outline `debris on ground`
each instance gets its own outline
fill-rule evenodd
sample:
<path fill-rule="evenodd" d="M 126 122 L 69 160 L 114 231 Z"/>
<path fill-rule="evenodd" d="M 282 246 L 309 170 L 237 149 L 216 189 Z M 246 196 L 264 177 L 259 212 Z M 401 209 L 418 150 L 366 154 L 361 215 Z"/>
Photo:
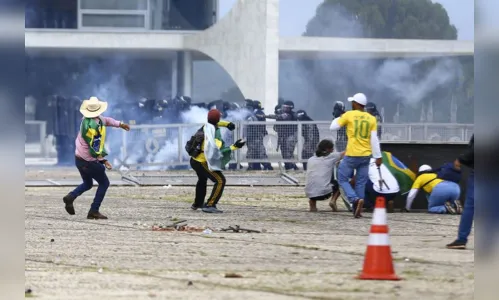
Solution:
<path fill-rule="evenodd" d="M 236 226 L 230 226 L 227 228 L 223 228 L 220 230 L 225 232 L 227 231 L 231 231 L 237 233 L 241 232 L 254 233 L 261 233 L 261 231 L 257 230 L 242 228 L 238 225 L 234 225 Z"/>
<path fill-rule="evenodd" d="M 239 274 L 233 273 L 226 273 L 225 276 L 225 278 L 243 278 L 243 276 Z"/>
<path fill-rule="evenodd" d="M 188 281 L 187 285 L 190 286 L 194 285 L 193 284 L 193 282 L 192 281 Z"/>
<path fill-rule="evenodd" d="M 32 290 L 28 288 L 29 289 L 25 289 L 25 295 L 31 295 L 32 294 Z"/>

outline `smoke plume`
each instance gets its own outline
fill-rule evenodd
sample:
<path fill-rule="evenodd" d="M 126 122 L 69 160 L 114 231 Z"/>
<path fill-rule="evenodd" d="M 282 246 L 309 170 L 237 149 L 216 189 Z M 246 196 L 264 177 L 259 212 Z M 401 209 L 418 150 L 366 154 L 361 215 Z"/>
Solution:
<path fill-rule="evenodd" d="M 346 98 L 358 92 L 366 93 L 369 101 L 375 102 L 380 110 L 384 108 L 386 122 L 392 122 L 395 115 L 401 115 L 400 122 L 409 122 L 418 120 L 413 118 L 414 110 L 418 113 L 421 105 L 433 98 L 442 103 L 436 103 L 442 112 L 450 116 L 450 109 L 449 90 L 460 82 L 463 75 L 462 67 L 459 61 L 453 58 L 423 59 L 388 59 L 370 58 L 325 60 L 318 57 L 312 60 L 289 60 L 280 62 L 280 94 L 284 99 L 293 101 L 298 109 L 305 109 L 314 120 L 330 120 L 333 106 L 336 101 L 346 102 Z M 340 6 L 323 5 L 317 12 L 317 16 L 309 22 L 305 35 L 329 37 L 371 37 L 369 32 L 364 31 L 358 17 L 348 12 Z M 396 107 L 401 107 L 406 111 L 398 112 Z"/>

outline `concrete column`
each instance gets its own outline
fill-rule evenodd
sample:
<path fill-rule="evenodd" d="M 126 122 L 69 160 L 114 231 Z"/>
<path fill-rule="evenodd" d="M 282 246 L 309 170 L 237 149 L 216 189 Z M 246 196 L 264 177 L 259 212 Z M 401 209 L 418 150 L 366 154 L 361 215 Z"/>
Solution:
<path fill-rule="evenodd" d="M 175 95 L 186 96 L 192 97 L 192 87 L 193 79 L 192 81 L 193 74 L 192 53 L 188 51 L 182 51 L 177 53 L 175 61 L 176 80 L 175 81 L 176 91 Z"/>
<path fill-rule="evenodd" d="M 278 99 L 279 44 L 279 32 L 278 28 L 279 10 L 279 0 L 239 0 L 228 14 L 212 27 L 202 32 L 185 37 L 184 43 L 186 48 L 198 50 L 209 56 L 221 65 L 229 74 L 238 86 L 245 97 L 261 101 L 268 113 L 272 113 Z"/>
<path fill-rule="evenodd" d="M 182 87 L 180 90 L 182 91 L 182 95 L 192 97 L 193 74 L 193 69 L 192 52 L 188 51 L 181 52 L 181 55 L 182 59 L 181 61 L 182 67 Z"/>
<path fill-rule="evenodd" d="M 171 73 L 171 96 L 172 98 L 176 96 L 178 93 L 179 92 L 178 87 L 178 54 L 175 54 L 172 60 L 171 65 L 172 72 Z"/>

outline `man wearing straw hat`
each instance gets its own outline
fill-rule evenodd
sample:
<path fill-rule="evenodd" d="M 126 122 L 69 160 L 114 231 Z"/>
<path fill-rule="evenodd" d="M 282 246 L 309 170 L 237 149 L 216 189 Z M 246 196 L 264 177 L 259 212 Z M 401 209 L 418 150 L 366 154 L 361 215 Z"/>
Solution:
<path fill-rule="evenodd" d="M 92 188 L 94 178 L 98 185 L 94 200 L 88 213 L 87 219 L 106 219 L 108 218 L 100 213 L 99 209 L 110 183 L 105 171 L 112 168 L 111 164 L 105 159 L 107 153 L 104 147 L 106 139 L 106 126 L 115 127 L 119 127 L 129 132 L 130 126 L 126 124 L 109 117 L 100 116 L 106 110 L 108 106 L 107 102 L 100 101 L 95 97 L 91 97 L 90 99 L 84 100 L 80 108 L 83 118 L 80 126 L 80 130 L 75 142 L 76 147 L 75 156 L 75 164 L 81 176 L 83 183 L 63 198 L 66 211 L 71 215 L 75 214 L 73 203 L 76 198 Z"/>

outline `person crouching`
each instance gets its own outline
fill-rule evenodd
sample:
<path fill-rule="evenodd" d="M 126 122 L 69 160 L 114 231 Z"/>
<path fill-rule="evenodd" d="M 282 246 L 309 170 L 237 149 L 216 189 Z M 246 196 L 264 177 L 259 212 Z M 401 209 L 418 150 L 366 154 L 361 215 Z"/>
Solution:
<path fill-rule="evenodd" d="M 315 155 L 308 159 L 307 163 L 306 182 L 305 191 L 306 195 L 309 199 L 309 209 L 312 213 L 317 211 L 316 202 L 328 199 L 333 196 L 332 200 L 338 197 L 339 191 L 334 191 L 332 182 L 333 178 L 333 171 L 334 165 L 340 161 L 344 155 L 344 152 L 333 152 L 334 150 L 333 141 L 326 139 L 319 142 Z M 336 206 L 331 205 L 334 211 Z"/>
<path fill-rule="evenodd" d="M 210 213 L 223 213 L 216 207 L 222 195 L 225 187 L 226 181 L 221 169 L 231 160 L 231 152 L 242 148 L 246 143 L 242 140 L 237 140 L 234 144 L 229 147 L 225 145 L 218 125 L 220 121 L 221 115 L 220 111 L 213 109 L 208 112 L 207 122 L 202 128 L 204 135 L 204 140 L 201 145 L 201 153 L 195 157 L 191 157 L 190 164 L 197 174 L 198 180 L 196 185 L 195 200 L 191 207 L 194 211 L 201 207 L 203 212 Z M 213 190 L 205 205 L 204 203 L 207 191 L 207 181 L 209 178 L 214 183 Z"/>

